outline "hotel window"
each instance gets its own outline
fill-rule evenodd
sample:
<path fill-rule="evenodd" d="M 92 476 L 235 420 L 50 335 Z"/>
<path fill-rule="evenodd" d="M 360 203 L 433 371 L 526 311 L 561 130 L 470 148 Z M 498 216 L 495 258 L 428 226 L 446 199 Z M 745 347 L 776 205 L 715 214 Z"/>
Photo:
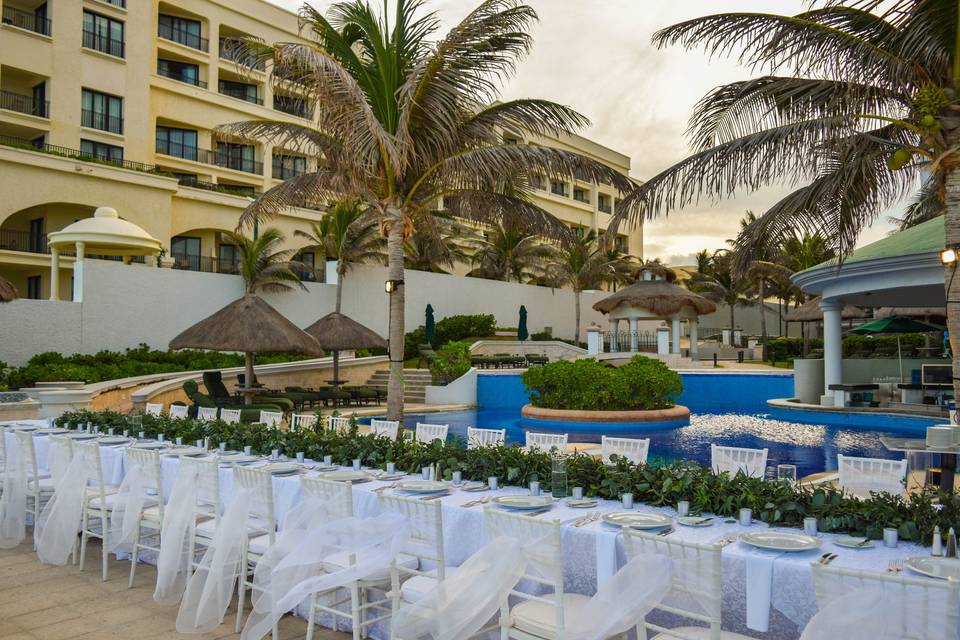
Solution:
<path fill-rule="evenodd" d="M 218 248 L 218 273 L 233 274 L 238 272 L 239 259 L 239 254 L 237 246 L 232 244 L 220 244 Z"/>
<path fill-rule="evenodd" d="M 218 142 L 216 152 L 216 162 L 217 166 L 233 169 L 250 173 L 258 173 L 254 146 L 235 143 Z"/>
<path fill-rule="evenodd" d="M 588 192 L 584 189 L 579 187 L 574 187 L 573 192 L 573 198 L 578 201 L 584 203 L 589 203 L 589 196 Z"/>
<path fill-rule="evenodd" d="M 92 128 L 119 134 L 123 133 L 123 98 L 87 89 L 82 89 L 82 102 L 81 125 L 85 127 Z"/>
<path fill-rule="evenodd" d="M 158 35 L 163 38 L 196 49 L 206 51 L 208 47 L 206 40 L 201 37 L 201 25 L 200 21 L 169 15 L 159 14 Z"/>
<path fill-rule="evenodd" d="M 311 252 L 304 252 L 299 254 L 294 258 L 294 262 L 300 263 L 295 270 L 303 281 L 316 281 L 315 264 L 315 253 Z"/>
<path fill-rule="evenodd" d="M 93 157 L 99 160 L 117 163 L 123 162 L 123 148 L 118 146 L 85 139 L 81 139 L 80 144 L 80 150 L 83 155 Z"/>
<path fill-rule="evenodd" d="M 551 193 L 562 196 L 566 197 L 568 194 L 567 189 L 567 185 L 564 181 L 551 180 Z"/>
<path fill-rule="evenodd" d="M 83 15 L 83 47 L 109 54 L 121 58 L 125 57 L 124 28 L 124 23 L 99 14 L 84 10 Z"/>
<path fill-rule="evenodd" d="M 177 61 L 164 59 L 158 59 L 158 64 L 157 73 L 162 76 L 197 86 L 206 86 L 199 79 L 199 65 Z"/>
<path fill-rule="evenodd" d="M 238 99 L 257 104 L 262 104 L 262 100 L 259 98 L 258 93 L 257 85 L 231 81 L 219 80 L 219 93 Z"/>
<path fill-rule="evenodd" d="M 27 299 L 32 299 L 36 300 L 41 299 L 41 276 L 37 275 L 38 276 L 29 276 L 27 279 Z"/>
<path fill-rule="evenodd" d="M 178 236 L 171 239 L 171 255 L 175 262 L 175 267 L 179 269 L 198 271 L 200 270 L 201 241 L 199 237 Z"/>
<path fill-rule="evenodd" d="M 617 235 L 615 242 L 616 249 L 620 252 L 625 254 L 629 253 L 629 244 L 628 237 L 624 235 Z"/>
<path fill-rule="evenodd" d="M 273 166 L 272 177 L 275 179 L 285 180 L 302 175 L 306 173 L 306 157 L 298 156 L 277 154 L 273 156 Z"/>
<path fill-rule="evenodd" d="M 546 190 L 547 186 L 546 178 L 542 175 L 538 174 L 533 174 L 530 179 L 531 184 L 534 188 L 542 190 Z"/>
<path fill-rule="evenodd" d="M 299 117 L 308 119 L 312 117 L 312 110 L 305 99 L 275 93 L 273 99 L 273 109 Z"/>
<path fill-rule="evenodd" d="M 196 161 L 198 157 L 198 131 L 164 126 L 156 126 L 156 152 L 167 155 Z"/>
<path fill-rule="evenodd" d="M 611 196 L 604 194 L 598 194 L 598 207 L 599 211 L 607 213 L 612 213 L 611 200 Z"/>

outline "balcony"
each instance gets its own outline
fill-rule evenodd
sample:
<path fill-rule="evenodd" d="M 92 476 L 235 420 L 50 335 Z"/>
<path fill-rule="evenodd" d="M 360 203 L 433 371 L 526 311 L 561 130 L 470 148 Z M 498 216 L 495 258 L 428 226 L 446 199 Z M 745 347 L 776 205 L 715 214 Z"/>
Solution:
<path fill-rule="evenodd" d="M 109 36 L 92 30 L 84 29 L 82 47 L 94 50 L 113 56 L 121 58 L 125 58 L 125 42 L 111 38 Z"/>
<path fill-rule="evenodd" d="M 195 86 L 205 89 L 209 86 L 205 81 L 200 80 L 196 76 L 192 76 L 182 73 L 178 73 L 174 70 L 164 67 L 158 60 L 157 74 L 164 77 Z"/>
<path fill-rule="evenodd" d="M 85 127 L 118 134 L 123 134 L 123 118 L 108 115 L 108 114 L 87 109 L 81 109 L 81 126 Z"/>
<path fill-rule="evenodd" d="M 37 33 L 46 36 L 50 36 L 52 32 L 52 21 L 44 16 L 31 12 L 25 11 L 12 7 L 4 6 L 2 10 L 2 23 Z"/>
<path fill-rule="evenodd" d="M 9 230 L 0 229 L 0 250 L 14 251 L 41 254 L 49 254 L 50 252 L 47 243 L 47 238 L 46 234 L 38 234 L 27 231 Z"/>
<path fill-rule="evenodd" d="M 171 143 L 165 140 L 156 140 L 156 152 L 161 154 L 211 165 L 259 175 L 263 175 L 263 163 L 252 159 L 242 157 L 224 150 L 213 151 L 175 143 Z"/>
<path fill-rule="evenodd" d="M 274 155 L 272 163 L 272 176 L 274 179 L 285 180 L 306 174 L 306 159 L 298 156 L 292 156 Z"/>
<path fill-rule="evenodd" d="M 220 59 L 234 62 L 243 67 L 250 68 L 260 71 L 265 71 L 266 65 L 265 60 L 258 60 L 255 55 L 238 40 L 233 38 L 220 38 L 219 43 L 218 54 Z"/>
<path fill-rule="evenodd" d="M 550 188 L 551 193 L 555 195 L 566 197 L 568 196 L 567 186 L 566 183 L 561 182 L 551 181 Z"/>
<path fill-rule="evenodd" d="M 208 256 L 202 256 L 173 253 L 171 256 L 174 261 L 173 269 L 194 271 L 208 273 L 235 274 L 239 274 L 239 260 L 228 261 Z"/>
<path fill-rule="evenodd" d="M 125 9 L 127 7 L 126 0 L 101 0 L 114 6 Z"/>
<path fill-rule="evenodd" d="M 218 90 L 220 94 L 262 106 L 264 101 L 258 94 L 257 86 L 242 83 L 220 80 L 218 84 Z"/>
<path fill-rule="evenodd" d="M 185 30 L 172 28 L 170 25 L 158 24 L 158 37 L 201 51 L 205 52 L 209 52 L 209 42 L 207 38 L 204 38 Z"/>
<path fill-rule="evenodd" d="M 33 151 L 75 160 L 118 167 L 125 169 L 150 173 L 158 173 L 157 168 L 153 165 L 126 160 L 113 160 L 109 158 L 93 156 L 80 150 L 37 142 L 11 136 L 0 135 L 0 145 L 8 147 Z"/>
<path fill-rule="evenodd" d="M 289 96 L 274 94 L 273 103 L 273 109 L 287 114 L 306 119 L 313 119 L 313 110 L 311 106 L 307 104 L 306 100 Z"/>
<path fill-rule="evenodd" d="M 43 118 L 49 118 L 49 101 L 35 100 L 33 96 L 20 94 L 10 91 L 2 90 L 0 93 L 0 108 Z"/>

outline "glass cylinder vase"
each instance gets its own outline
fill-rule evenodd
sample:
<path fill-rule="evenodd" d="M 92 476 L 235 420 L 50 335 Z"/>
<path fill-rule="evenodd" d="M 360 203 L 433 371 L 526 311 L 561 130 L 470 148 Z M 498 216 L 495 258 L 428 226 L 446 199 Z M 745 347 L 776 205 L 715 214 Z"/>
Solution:
<path fill-rule="evenodd" d="M 568 496 L 567 463 L 565 458 L 557 457 L 552 460 L 551 467 L 551 493 L 554 498 L 562 498 Z"/>

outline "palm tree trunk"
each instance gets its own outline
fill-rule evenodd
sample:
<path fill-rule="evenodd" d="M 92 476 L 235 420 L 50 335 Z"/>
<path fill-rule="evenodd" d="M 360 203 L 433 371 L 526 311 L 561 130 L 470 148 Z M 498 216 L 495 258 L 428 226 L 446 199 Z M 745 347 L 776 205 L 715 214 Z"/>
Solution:
<path fill-rule="evenodd" d="M 341 312 L 342 302 L 342 294 L 345 276 L 345 272 L 340 272 L 338 267 L 337 289 L 336 296 L 336 311 L 338 314 Z M 339 268 L 339 262 L 338 265 Z"/>
<path fill-rule="evenodd" d="M 389 345 L 390 373 L 388 384 L 387 419 L 402 421 L 404 406 L 404 384 L 403 377 L 405 332 L 405 303 L 404 286 L 396 286 L 389 295 Z M 388 279 L 397 282 L 402 282 L 404 278 L 403 220 L 401 209 L 392 207 L 387 210 L 388 224 L 387 248 L 388 258 Z"/>
<path fill-rule="evenodd" d="M 760 307 L 760 323 L 761 333 L 762 355 L 762 360 L 766 361 L 768 357 L 768 341 L 766 321 L 765 294 L 765 285 L 764 280 L 761 276 L 758 283 L 758 292 Z"/>
<path fill-rule="evenodd" d="M 254 357 L 252 352 L 245 352 L 245 382 L 244 386 L 248 388 L 252 387 L 253 383 L 254 367 Z M 244 393 L 244 403 L 248 405 L 252 404 L 253 399 L 251 393 Z"/>
<path fill-rule="evenodd" d="M 946 265 L 945 272 L 947 323 L 950 346 L 953 362 L 953 375 L 954 397 L 960 401 L 960 278 L 957 278 L 958 265 Z M 945 238 L 946 246 L 955 246 L 960 244 L 960 168 L 952 168 L 947 171 L 945 178 Z"/>
<path fill-rule="evenodd" d="M 580 334 L 581 312 L 581 293 L 578 289 L 574 291 L 575 311 L 575 330 L 574 339 L 575 345 L 579 347 L 580 343 Z"/>
<path fill-rule="evenodd" d="M 729 303 L 730 313 L 730 340 L 729 344 L 732 346 L 735 346 L 735 336 L 734 332 L 735 326 L 735 308 L 736 302 L 734 301 Z"/>

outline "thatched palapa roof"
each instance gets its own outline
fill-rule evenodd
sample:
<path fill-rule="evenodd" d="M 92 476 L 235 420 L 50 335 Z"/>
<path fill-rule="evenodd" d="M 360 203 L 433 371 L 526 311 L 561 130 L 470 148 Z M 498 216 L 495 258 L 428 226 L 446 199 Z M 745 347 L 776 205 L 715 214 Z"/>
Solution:
<path fill-rule="evenodd" d="M 883 307 L 876 310 L 875 317 L 880 318 L 884 318 L 894 316 L 904 316 L 917 318 L 932 317 L 946 317 L 947 312 L 945 307 Z"/>
<path fill-rule="evenodd" d="M 809 300 L 800 306 L 788 312 L 784 317 L 785 322 L 819 322 L 823 320 L 823 313 L 820 307 L 821 300 L 818 296 Z M 868 316 L 867 312 L 860 308 L 850 305 L 845 305 L 841 313 L 841 319 L 846 320 L 861 319 Z"/>
<path fill-rule="evenodd" d="M 315 338 L 324 349 L 335 351 L 339 351 L 366 348 L 386 348 L 388 343 L 385 339 L 372 330 L 341 313 L 331 312 L 303 330 Z"/>
<path fill-rule="evenodd" d="M 4 278 L 0 277 L 0 303 L 9 302 L 18 298 L 19 294 L 15 286 Z"/>
<path fill-rule="evenodd" d="M 245 295 L 179 334 L 169 343 L 172 349 L 192 348 L 225 351 L 267 353 L 298 353 L 321 356 L 323 351 L 316 339 L 300 329 L 257 295 Z"/>
<path fill-rule="evenodd" d="M 606 314 L 621 306 L 639 307 L 659 316 L 671 316 L 685 307 L 691 307 L 700 315 L 712 313 L 717 310 L 717 305 L 706 298 L 678 285 L 664 281 L 651 280 L 638 282 L 599 301 L 593 305 L 594 309 Z"/>

